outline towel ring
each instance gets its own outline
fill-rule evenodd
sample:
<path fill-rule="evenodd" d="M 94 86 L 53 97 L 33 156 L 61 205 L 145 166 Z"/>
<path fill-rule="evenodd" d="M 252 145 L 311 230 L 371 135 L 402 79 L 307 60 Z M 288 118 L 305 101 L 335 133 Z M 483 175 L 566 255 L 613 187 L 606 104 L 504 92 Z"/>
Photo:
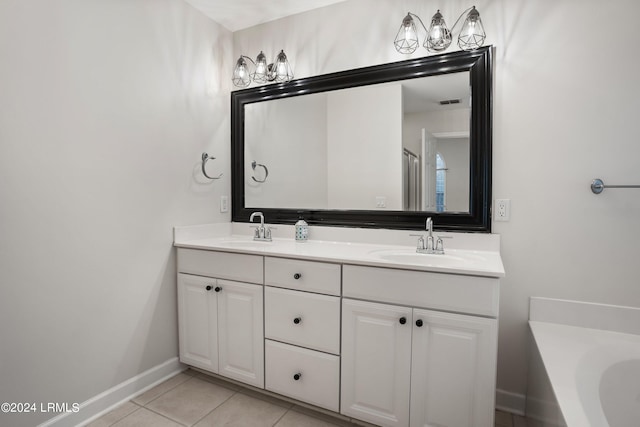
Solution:
<path fill-rule="evenodd" d="M 252 176 L 252 179 L 256 182 L 260 183 L 264 183 L 266 180 L 268 176 L 269 172 L 266 166 L 262 164 L 260 164 L 255 161 L 254 160 L 251 164 L 253 170 L 255 171 L 256 167 L 260 167 L 264 169 L 265 173 L 264 179 L 260 180 L 256 179 L 255 176 Z"/>
<path fill-rule="evenodd" d="M 209 176 L 206 172 L 205 167 L 206 162 L 210 159 L 214 160 L 215 158 L 216 157 L 209 156 L 206 152 L 202 154 L 202 172 L 204 176 L 208 178 L 213 180 L 220 179 L 223 174 L 222 173 L 216 177 Z"/>

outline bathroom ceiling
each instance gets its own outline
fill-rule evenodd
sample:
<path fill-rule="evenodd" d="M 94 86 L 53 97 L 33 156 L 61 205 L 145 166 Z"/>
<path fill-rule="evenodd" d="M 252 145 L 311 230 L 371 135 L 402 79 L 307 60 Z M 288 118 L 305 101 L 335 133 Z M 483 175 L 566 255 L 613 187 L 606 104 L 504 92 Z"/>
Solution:
<path fill-rule="evenodd" d="M 212 19 L 231 31 L 236 31 L 256 25 L 274 20 L 287 16 L 341 2 L 346 0 L 184 0 L 188 3 Z"/>

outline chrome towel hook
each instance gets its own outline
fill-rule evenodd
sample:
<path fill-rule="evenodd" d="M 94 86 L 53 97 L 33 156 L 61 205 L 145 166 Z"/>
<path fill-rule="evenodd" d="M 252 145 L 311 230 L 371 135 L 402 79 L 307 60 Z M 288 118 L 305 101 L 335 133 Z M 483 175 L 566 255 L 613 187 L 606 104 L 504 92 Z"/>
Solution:
<path fill-rule="evenodd" d="M 252 179 L 256 182 L 260 183 L 264 183 L 265 182 L 267 178 L 269 173 L 267 168 L 265 165 L 261 164 L 258 163 L 254 160 L 251 164 L 253 170 L 255 171 L 256 167 L 260 167 L 264 169 L 265 175 L 263 179 L 261 180 L 256 179 L 255 176 L 252 176 Z"/>
<path fill-rule="evenodd" d="M 222 173 L 216 177 L 209 176 L 206 172 L 205 167 L 206 162 L 210 159 L 214 160 L 216 158 L 211 156 L 209 156 L 206 152 L 202 154 L 202 172 L 204 176 L 208 178 L 213 180 L 218 179 L 220 179 L 223 174 Z"/>

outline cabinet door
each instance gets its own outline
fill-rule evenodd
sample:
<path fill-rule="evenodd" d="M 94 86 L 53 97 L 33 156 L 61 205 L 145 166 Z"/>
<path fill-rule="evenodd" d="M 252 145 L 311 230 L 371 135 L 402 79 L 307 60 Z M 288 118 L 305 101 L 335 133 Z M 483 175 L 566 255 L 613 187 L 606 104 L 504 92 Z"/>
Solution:
<path fill-rule="evenodd" d="M 219 374 L 257 387 L 264 388 L 264 343 L 263 320 L 263 286 L 222 280 L 218 280 L 218 286 L 222 289 L 218 292 L 219 352 Z"/>
<path fill-rule="evenodd" d="M 382 426 L 408 426 L 409 416 L 409 403 L 411 352 L 412 309 L 405 307 L 343 299 L 342 318 L 342 338 L 341 413 L 350 416 Z"/>
<path fill-rule="evenodd" d="M 496 363 L 497 321 L 492 319 L 415 309 L 413 317 L 412 368 L 411 391 L 411 427 L 445 426 L 450 427 L 493 427 Z"/>
<path fill-rule="evenodd" d="M 215 279 L 185 274 L 178 274 L 178 305 L 179 327 L 179 346 L 181 362 L 213 372 L 218 372 L 217 325 L 217 299 L 214 290 L 216 283 Z"/>

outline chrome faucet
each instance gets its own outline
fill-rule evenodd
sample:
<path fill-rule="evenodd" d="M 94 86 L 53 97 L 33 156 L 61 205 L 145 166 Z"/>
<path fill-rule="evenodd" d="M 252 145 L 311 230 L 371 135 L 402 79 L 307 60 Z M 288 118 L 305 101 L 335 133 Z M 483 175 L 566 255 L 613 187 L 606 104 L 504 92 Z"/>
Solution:
<path fill-rule="evenodd" d="M 258 241 L 272 241 L 270 228 L 267 226 L 265 226 L 264 220 L 264 216 L 262 212 L 253 212 L 250 217 L 249 221 L 251 224 L 256 216 L 260 218 L 260 225 L 256 227 L 253 240 Z"/>
<path fill-rule="evenodd" d="M 434 241 L 433 232 L 433 223 L 432 218 L 428 217 L 426 221 L 426 225 L 425 227 L 427 232 L 426 236 L 418 235 L 418 239 L 416 251 L 417 253 L 434 254 L 444 254 L 443 242 L 442 238 L 438 236 Z"/>

